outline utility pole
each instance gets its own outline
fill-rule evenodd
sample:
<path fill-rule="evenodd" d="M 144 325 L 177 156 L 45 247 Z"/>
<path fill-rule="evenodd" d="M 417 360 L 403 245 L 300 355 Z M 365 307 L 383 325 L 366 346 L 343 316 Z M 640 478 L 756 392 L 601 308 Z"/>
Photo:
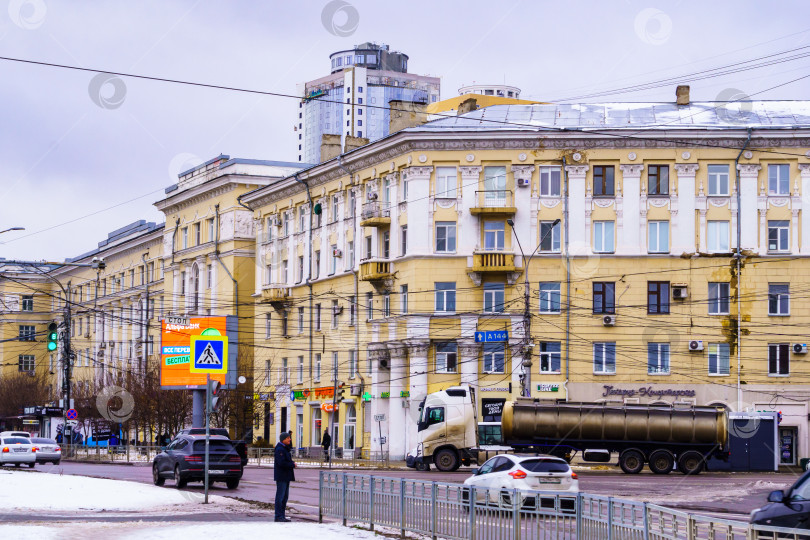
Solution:
<path fill-rule="evenodd" d="M 64 393 L 63 420 L 63 443 L 68 449 L 69 455 L 69 446 L 72 441 L 72 428 L 70 432 L 68 436 L 67 415 L 67 410 L 70 409 L 71 383 L 72 361 L 71 356 L 70 333 L 71 321 L 70 298 L 70 281 L 65 291 L 64 324 L 62 346 L 63 388 Z"/>

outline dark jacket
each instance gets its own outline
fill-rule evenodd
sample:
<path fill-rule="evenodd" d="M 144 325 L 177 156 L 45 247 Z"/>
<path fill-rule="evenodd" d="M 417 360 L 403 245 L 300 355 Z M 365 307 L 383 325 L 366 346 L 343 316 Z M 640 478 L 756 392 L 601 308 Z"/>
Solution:
<path fill-rule="evenodd" d="M 291 456 L 290 448 L 280 442 L 275 446 L 274 457 L 274 480 L 277 482 L 289 482 L 295 480 L 294 471 L 294 462 Z"/>
<path fill-rule="evenodd" d="M 323 436 L 321 445 L 325 448 L 329 448 L 331 445 L 331 437 L 328 432 L 324 432 L 324 436 Z"/>

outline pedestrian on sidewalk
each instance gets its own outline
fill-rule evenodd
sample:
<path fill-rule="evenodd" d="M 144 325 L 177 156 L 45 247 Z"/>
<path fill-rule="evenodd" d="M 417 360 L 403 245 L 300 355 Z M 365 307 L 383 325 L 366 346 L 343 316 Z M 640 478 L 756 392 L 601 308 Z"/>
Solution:
<path fill-rule="evenodd" d="M 291 456 L 291 436 L 289 432 L 283 432 L 280 436 L 280 442 L 276 445 L 274 453 L 274 479 L 276 483 L 275 504 L 275 522 L 290 522 L 291 520 L 286 517 L 286 507 L 289 496 L 289 492 L 290 482 L 295 480 L 294 473 L 295 463 Z"/>
<path fill-rule="evenodd" d="M 324 433 L 321 443 L 324 451 L 325 461 L 327 464 L 330 460 L 330 455 L 329 453 L 332 439 L 327 429 Z"/>

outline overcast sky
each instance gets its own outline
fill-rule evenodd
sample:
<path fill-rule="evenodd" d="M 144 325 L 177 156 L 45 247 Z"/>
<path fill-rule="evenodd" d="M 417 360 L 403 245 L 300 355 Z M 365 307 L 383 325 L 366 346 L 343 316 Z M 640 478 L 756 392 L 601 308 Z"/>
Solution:
<path fill-rule="evenodd" d="M 602 0 L 575 2 L 410 0 L 406 2 L 350 0 L 220 2 L 178 1 L 0 0 L 0 56 L 292 94 L 298 83 L 329 74 L 329 53 L 366 41 L 386 43 L 410 56 L 409 71 L 442 78 L 442 98 L 453 97 L 462 84 L 504 82 L 521 87 L 524 99 L 560 100 L 690 73 L 810 45 L 807 2 Z M 0 60 L 0 230 L 19 225 L 27 231 L 0 234 L 0 257 L 59 260 L 93 249 L 106 233 L 138 219 L 162 221 L 162 215 L 152 205 L 177 178 L 177 173 L 221 153 L 236 157 L 296 161 L 298 153 L 293 129 L 297 114 L 297 100 L 122 78 L 106 83 L 95 74 Z M 726 99 L 741 93 L 760 99 L 807 99 L 810 78 L 766 92 L 761 91 L 810 73 L 810 59 L 806 58 L 692 83 L 692 100 Z M 660 88 L 575 101 L 674 101 L 674 83 Z"/>

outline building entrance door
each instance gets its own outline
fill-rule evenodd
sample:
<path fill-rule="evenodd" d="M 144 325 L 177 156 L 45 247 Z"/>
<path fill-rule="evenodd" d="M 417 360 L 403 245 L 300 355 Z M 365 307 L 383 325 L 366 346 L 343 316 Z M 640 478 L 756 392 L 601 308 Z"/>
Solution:
<path fill-rule="evenodd" d="M 796 465 L 797 427 L 780 427 L 779 432 L 779 449 L 780 465 Z"/>

